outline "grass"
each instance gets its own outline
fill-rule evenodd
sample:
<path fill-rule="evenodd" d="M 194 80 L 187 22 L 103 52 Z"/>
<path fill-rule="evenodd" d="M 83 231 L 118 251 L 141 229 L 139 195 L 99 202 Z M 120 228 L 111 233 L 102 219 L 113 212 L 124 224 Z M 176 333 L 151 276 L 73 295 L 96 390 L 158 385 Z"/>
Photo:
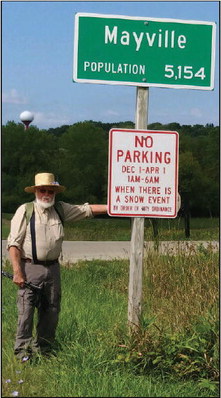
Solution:
<path fill-rule="evenodd" d="M 129 241 L 131 238 L 131 218 L 126 218 L 110 217 L 100 218 L 97 217 L 93 219 L 83 220 L 78 222 L 65 224 L 65 240 L 82 241 L 80 240 L 97 241 Z M 184 219 L 180 217 L 173 219 L 157 219 L 158 239 L 162 241 L 175 240 L 219 240 L 219 218 L 192 218 L 190 221 L 190 238 L 186 238 L 185 231 Z M 9 233 L 11 214 L 3 214 L 2 221 L 2 239 L 6 239 Z M 153 234 L 153 227 L 151 219 L 145 219 L 144 239 L 147 241 L 154 239 Z"/>
<path fill-rule="evenodd" d="M 219 288 L 218 254 L 209 250 L 199 251 L 186 256 L 160 256 L 154 253 L 144 261 L 142 317 L 140 329 L 136 335 L 129 333 L 127 322 L 128 279 L 129 261 L 81 261 L 72 266 L 61 268 L 63 298 L 57 337 L 58 348 L 50 358 L 39 357 L 37 362 L 22 364 L 17 363 L 13 354 L 13 346 L 17 320 L 16 305 L 16 288 L 9 279 L 4 279 L 2 287 L 2 334 L 3 338 L 2 365 L 2 397 L 10 397 L 13 391 L 18 391 L 20 397 L 184 397 L 218 397 L 218 339 L 217 332 Z M 6 262 L 6 269 L 10 271 L 10 266 Z M 11 382 L 6 383 L 9 378 Z"/>

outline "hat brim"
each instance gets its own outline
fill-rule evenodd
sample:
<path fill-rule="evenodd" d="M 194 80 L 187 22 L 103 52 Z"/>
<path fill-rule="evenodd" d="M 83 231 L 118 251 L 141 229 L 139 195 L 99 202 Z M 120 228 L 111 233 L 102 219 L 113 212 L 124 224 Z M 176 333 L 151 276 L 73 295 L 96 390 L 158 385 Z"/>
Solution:
<path fill-rule="evenodd" d="M 56 193 L 59 193 L 64 191 L 65 189 L 65 187 L 61 185 L 49 184 L 50 185 L 46 184 L 41 184 L 43 185 L 38 185 L 26 187 L 24 190 L 25 192 L 30 193 L 34 193 L 36 188 L 44 187 L 53 188 Z"/>

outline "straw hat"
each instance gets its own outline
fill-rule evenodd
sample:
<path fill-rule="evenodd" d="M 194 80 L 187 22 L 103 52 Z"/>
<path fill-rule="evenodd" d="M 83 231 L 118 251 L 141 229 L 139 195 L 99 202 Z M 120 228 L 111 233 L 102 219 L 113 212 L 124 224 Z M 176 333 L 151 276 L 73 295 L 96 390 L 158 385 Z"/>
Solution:
<path fill-rule="evenodd" d="M 56 193 L 63 192 L 65 189 L 65 187 L 61 185 L 56 181 L 55 180 L 54 174 L 50 173 L 39 173 L 35 175 L 35 185 L 26 187 L 24 190 L 29 193 L 34 193 L 36 188 L 43 186 L 48 187 L 52 187 L 54 188 Z"/>

